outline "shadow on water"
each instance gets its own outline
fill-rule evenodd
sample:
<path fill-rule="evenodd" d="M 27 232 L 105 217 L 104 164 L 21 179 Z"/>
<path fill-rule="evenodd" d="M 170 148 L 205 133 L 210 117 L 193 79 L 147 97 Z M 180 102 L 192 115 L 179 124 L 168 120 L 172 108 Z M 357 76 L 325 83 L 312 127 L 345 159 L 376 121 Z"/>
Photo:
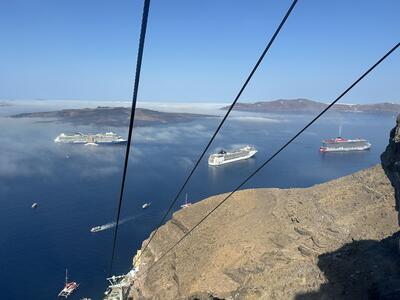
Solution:
<path fill-rule="evenodd" d="M 400 231 L 380 241 L 366 240 L 354 241 L 345 245 L 336 251 L 322 254 L 318 256 L 318 266 L 325 276 L 328 281 L 320 286 L 319 291 L 300 294 L 295 297 L 296 300 L 317 299 L 374 299 L 389 300 L 400 299 L 400 249 L 399 247 Z M 396 211 L 399 212 L 400 208 L 400 143 L 399 134 L 400 132 L 397 127 L 391 130 L 388 146 L 381 156 L 381 163 L 386 175 L 394 188 L 395 204 Z M 397 121 L 398 127 L 400 123 L 399 116 Z M 398 219 L 400 225 L 400 214 Z"/>

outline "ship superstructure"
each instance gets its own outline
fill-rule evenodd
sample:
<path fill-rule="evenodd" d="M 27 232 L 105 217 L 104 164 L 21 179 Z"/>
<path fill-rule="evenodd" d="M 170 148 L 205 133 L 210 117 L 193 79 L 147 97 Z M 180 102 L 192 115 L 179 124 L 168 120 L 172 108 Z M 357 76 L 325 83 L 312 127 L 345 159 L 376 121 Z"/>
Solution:
<path fill-rule="evenodd" d="M 70 135 L 63 133 L 57 136 L 54 140 L 55 143 L 61 143 L 84 144 L 123 144 L 127 142 L 127 140 L 113 132 L 101 133 L 94 134 L 94 135 L 90 134 L 86 134 L 78 132 Z"/>
<path fill-rule="evenodd" d="M 339 137 L 338 138 L 325 140 L 322 142 L 322 146 L 320 148 L 320 152 L 331 152 L 352 151 L 359 151 L 366 150 L 370 148 L 371 148 L 371 143 L 364 139 L 347 139 Z"/>
<path fill-rule="evenodd" d="M 215 154 L 210 155 L 208 160 L 208 164 L 212 166 L 215 166 L 233 162 L 241 160 L 247 159 L 253 156 L 257 153 L 257 150 L 253 147 L 249 146 L 245 146 L 245 147 L 229 152 L 222 150 L 219 152 Z"/>

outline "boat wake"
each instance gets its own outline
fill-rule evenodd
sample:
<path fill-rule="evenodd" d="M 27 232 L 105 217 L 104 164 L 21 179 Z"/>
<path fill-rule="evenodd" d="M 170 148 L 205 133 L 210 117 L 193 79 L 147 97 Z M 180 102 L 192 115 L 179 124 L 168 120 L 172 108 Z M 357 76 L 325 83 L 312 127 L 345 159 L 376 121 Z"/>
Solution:
<path fill-rule="evenodd" d="M 116 222 L 111 222 L 103 225 L 93 227 L 90 231 L 94 233 L 94 232 L 98 232 L 110 229 L 116 226 Z M 129 217 L 122 219 L 119 221 L 119 225 L 120 225 L 133 220 L 143 215 L 144 214 L 139 214 L 141 215 L 137 215 Z"/>

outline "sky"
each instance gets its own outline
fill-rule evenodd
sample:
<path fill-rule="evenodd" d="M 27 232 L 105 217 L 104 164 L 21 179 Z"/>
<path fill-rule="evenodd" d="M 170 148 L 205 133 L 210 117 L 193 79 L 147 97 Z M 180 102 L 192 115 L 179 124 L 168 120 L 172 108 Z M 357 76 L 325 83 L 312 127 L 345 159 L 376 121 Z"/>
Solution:
<path fill-rule="evenodd" d="M 127 101 L 131 99 L 143 1 L 67 0 L 0 0 L 0 99 L 22 99 Z M 139 101 L 176 102 L 231 102 L 240 88 L 291 3 L 286 0 L 152 0 L 143 60 L 139 97 Z M 300 0 L 242 97 L 243 102 L 270 100 L 281 98 L 307 98 L 326 102 L 335 98 L 362 73 L 400 40 L 400 0 L 338 0 L 334 1 L 312 0 Z M 400 102 L 400 49 L 342 100 L 347 103 Z"/>

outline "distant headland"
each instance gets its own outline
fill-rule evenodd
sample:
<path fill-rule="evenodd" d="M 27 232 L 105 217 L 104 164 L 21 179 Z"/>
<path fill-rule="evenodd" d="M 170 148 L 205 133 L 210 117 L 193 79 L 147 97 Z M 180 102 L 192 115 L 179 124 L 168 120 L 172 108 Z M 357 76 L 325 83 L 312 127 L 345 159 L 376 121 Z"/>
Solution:
<path fill-rule="evenodd" d="M 237 111 L 254 112 L 283 113 L 305 113 L 321 111 L 328 106 L 328 104 L 311 100 L 298 98 L 300 99 L 281 99 L 270 101 L 263 101 L 252 103 L 237 103 L 233 110 Z M 395 114 L 400 113 L 400 104 L 384 102 L 385 103 L 365 104 L 336 104 L 329 110 L 333 112 L 341 112 L 346 113 L 350 112 L 357 113 L 367 113 L 390 114 Z M 230 106 L 220 108 L 226 111 Z"/>
<path fill-rule="evenodd" d="M 113 126 L 117 127 L 129 125 L 129 121 L 131 109 L 126 107 L 104 107 L 100 106 L 96 108 L 70 109 L 66 109 L 55 111 L 24 113 L 13 115 L 12 118 L 45 118 L 52 119 L 51 122 L 59 122 L 70 123 L 76 125 L 92 125 Z M 147 126 L 161 124 L 172 123 L 187 122 L 206 117 L 215 117 L 210 115 L 185 113 L 181 113 L 161 112 L 149 109 L 137 108 L 135 115 L 135 126 Z"/>

